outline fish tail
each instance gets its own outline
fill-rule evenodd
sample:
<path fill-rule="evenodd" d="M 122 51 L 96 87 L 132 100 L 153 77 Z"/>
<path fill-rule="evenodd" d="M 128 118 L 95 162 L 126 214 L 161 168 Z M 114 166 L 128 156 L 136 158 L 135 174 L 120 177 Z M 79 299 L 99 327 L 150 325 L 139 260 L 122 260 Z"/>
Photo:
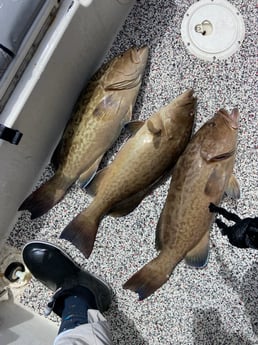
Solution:
<path fill-rule="evenodd" d="M 86 258 L 89 257 L 93 249 L 96 236 L 100 220 L 89 216 L 89 212 L 86 210 L 75 217 L 65 228 L 61 233 L 60 238 L 70 241 L 74 245 L 81 251 Z"/>
<path fill-rule="evenodd" d="M 154 259 L 147 264 L 130 278 L 123 286 L 124 289 L 128 289 L 135 292 L 139 294 L 139 300 L 142 300 L 148 297 L 164 284 L 169 278 L 175 265 L 172 265 L 171 259 L 164 262 L 164 257 L 161 252 L 158 257 Z"/>
<path fill-rule="evenodd" d="M 52 178 L 41 186 L 27 197 L 20 206 L 18 210 L 20 211 L 24 210 L 28 210 L 31 214 L 31 220 L 41 216 L 47 212 L 56 204 L 62 199 L 65 194 L 67 190 L 74 181 L 57 175 L 54 175 Z"/>

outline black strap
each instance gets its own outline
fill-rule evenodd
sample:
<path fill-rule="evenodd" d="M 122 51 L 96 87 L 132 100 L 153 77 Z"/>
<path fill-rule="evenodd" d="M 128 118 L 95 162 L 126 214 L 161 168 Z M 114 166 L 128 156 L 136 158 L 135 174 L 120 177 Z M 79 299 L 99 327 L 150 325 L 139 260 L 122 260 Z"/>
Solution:
<path fill-rule="evenodd" d="M 18 145 L 23 135 L 19 130 L 16 130 L 5 126 L 1 124 L 0 125 L 0 139 L 6 140 L 12 144 Z"/>

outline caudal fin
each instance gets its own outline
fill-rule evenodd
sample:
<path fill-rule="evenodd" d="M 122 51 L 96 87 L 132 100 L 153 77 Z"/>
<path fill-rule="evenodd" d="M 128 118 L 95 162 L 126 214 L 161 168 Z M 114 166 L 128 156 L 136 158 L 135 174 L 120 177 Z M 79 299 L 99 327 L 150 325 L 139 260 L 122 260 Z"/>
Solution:
<path fill-rule="evenodd" d="M 131 277 L 123 286 L 124 289 L 128 289 L 135 292 L 139 294 L 139 300 L 142 300 L 148 297 L 164 284 L 169 278 L 173 269 L 173 265 L 169 262 L 165 263 L 163 258 L 161 254 L 159 256 L 151 261 L 147 264 L 140 270 Z"/>
<path fill-rule="evenodd" d="M 87 216 L 87 210 L 86 214 L 82 213 L 76 216 L 66 227 L 62 232 L 60 236 L 61 239 L 65 239 L 69 241 L 79 249 L 84 255 L 87 259 L 89 257 L 93 249 L 99 223 L 97 220 L 93 220 Z"/>
<path fill-rule="evenodd" d="M 74 182 L 69 180 L 68 180 L 55 175 L 52 178 L 41 186 L 26 198 L 20 206 L 18 210 L 28 210 L 31 214 L 31 220 L 41 216 L 47 212 L 56 204 L 62 199 L 66 191 L 70 186 Z"/>

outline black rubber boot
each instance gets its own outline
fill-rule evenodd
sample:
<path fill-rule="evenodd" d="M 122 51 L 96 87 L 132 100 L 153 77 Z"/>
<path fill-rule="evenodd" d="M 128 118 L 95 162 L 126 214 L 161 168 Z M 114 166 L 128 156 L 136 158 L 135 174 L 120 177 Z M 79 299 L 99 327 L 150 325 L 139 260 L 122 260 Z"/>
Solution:
<path fill-rule="evenodd" d="M 61 317 L 63 309 L 63 302 L 66 297 L 71 295 L 71 292 L 77 287 L 81 287 L 86 288 L 86 295 L 88 299 L 90 308 L 95 308 L 102 312 L 106 311 L 109 307 L 111 303 L 112 291 L 108 284 L 98 277 L 82 269 L 60 248 L 52 244 L 42 241 L 32 241 L 25 245 L 22 254 L 24 262 L 34 277 L 50 289 L 55 292 L 48 306 L 48 311 L 45 313 L 49 315 L 52 310 Z"/>

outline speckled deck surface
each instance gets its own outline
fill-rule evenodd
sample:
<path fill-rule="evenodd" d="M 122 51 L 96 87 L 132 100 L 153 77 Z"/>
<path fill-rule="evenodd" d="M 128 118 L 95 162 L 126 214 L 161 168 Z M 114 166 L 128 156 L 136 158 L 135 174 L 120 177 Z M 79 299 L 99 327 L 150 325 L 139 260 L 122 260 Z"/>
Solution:
<path fill-rule="evenodd" d="M 107 216 L 101 223 L 92 255 L 87 261 L 80 252 L 69 243 L 58 238 L 63 229 L 92 199 L 77 186 L 73 187 L 62 201 L 47 214 L 31 222 L 28 212 L 23 213 L 10 236 L 8 243 L 20 248 L 28 241 L 34 239 L 43 239 L 59 245 L 66 250 L 83 267 L 102 276 L 114 288 L 114 301 L 109 311 L 105 315 L 110 322 L 114 344 L 125 345 L 202 345 L 253 345 L 258 343 L 258 252 L 250 249 L 242 250 L 231 246 L 214 224 L 211 230 L 211 247 L 209 263 L 205 269 L 199 270 L 187 267 L 183 261 L 179 264 L 166 284 L 150 297 L 142 302 L 138 302 L 136 294 L 122 289 L 122 284 L 136 271 L 156 255 L 154 247 L 155 229 L 168 190 L 169 180 L 144 200 L 134 212 L 124 218 L 116 219 Z M 241 113 L 238 146 L 235 173 L 241 186 L 241 198 L 237 202 L 225 198 L 222 205 L 244 217 L 257 215 L 258 199 L 258 157 L 257 148 L 258 140 L 256 104 L 256 52 L 255 1 L 237 0 L 231 2 L 237 7 L 244 17 L 246 29 L 246 37 L 239 51 L 227 60 L 210 63 L 198 59 L 188 53 L 181 39 L 180 28 L 184 14 L 193 1 L 173 0 L 141 0 L 136 3 L 108 55 L 107 60 L 132 45 L 140 46 L 147 43 L 150 48 L 149 62 L 134 112 L 134 119 L 146 119 L 156 110 L 189 87 L 193 87 L 198 98 L 198 104 L 195 131 L 222 106 L 230 110 L 237 105 Z M 33 278 L 20 301 L 41 314 L 51 293 Z M 123 140 L 123 136 L 105 158 L 102 165 L 106 165 L 118 149 Z M 47 167 L 38 185 L 53 175 L 51 168 Z M 53 314 L 52 320 L 60 321 Z"/>

